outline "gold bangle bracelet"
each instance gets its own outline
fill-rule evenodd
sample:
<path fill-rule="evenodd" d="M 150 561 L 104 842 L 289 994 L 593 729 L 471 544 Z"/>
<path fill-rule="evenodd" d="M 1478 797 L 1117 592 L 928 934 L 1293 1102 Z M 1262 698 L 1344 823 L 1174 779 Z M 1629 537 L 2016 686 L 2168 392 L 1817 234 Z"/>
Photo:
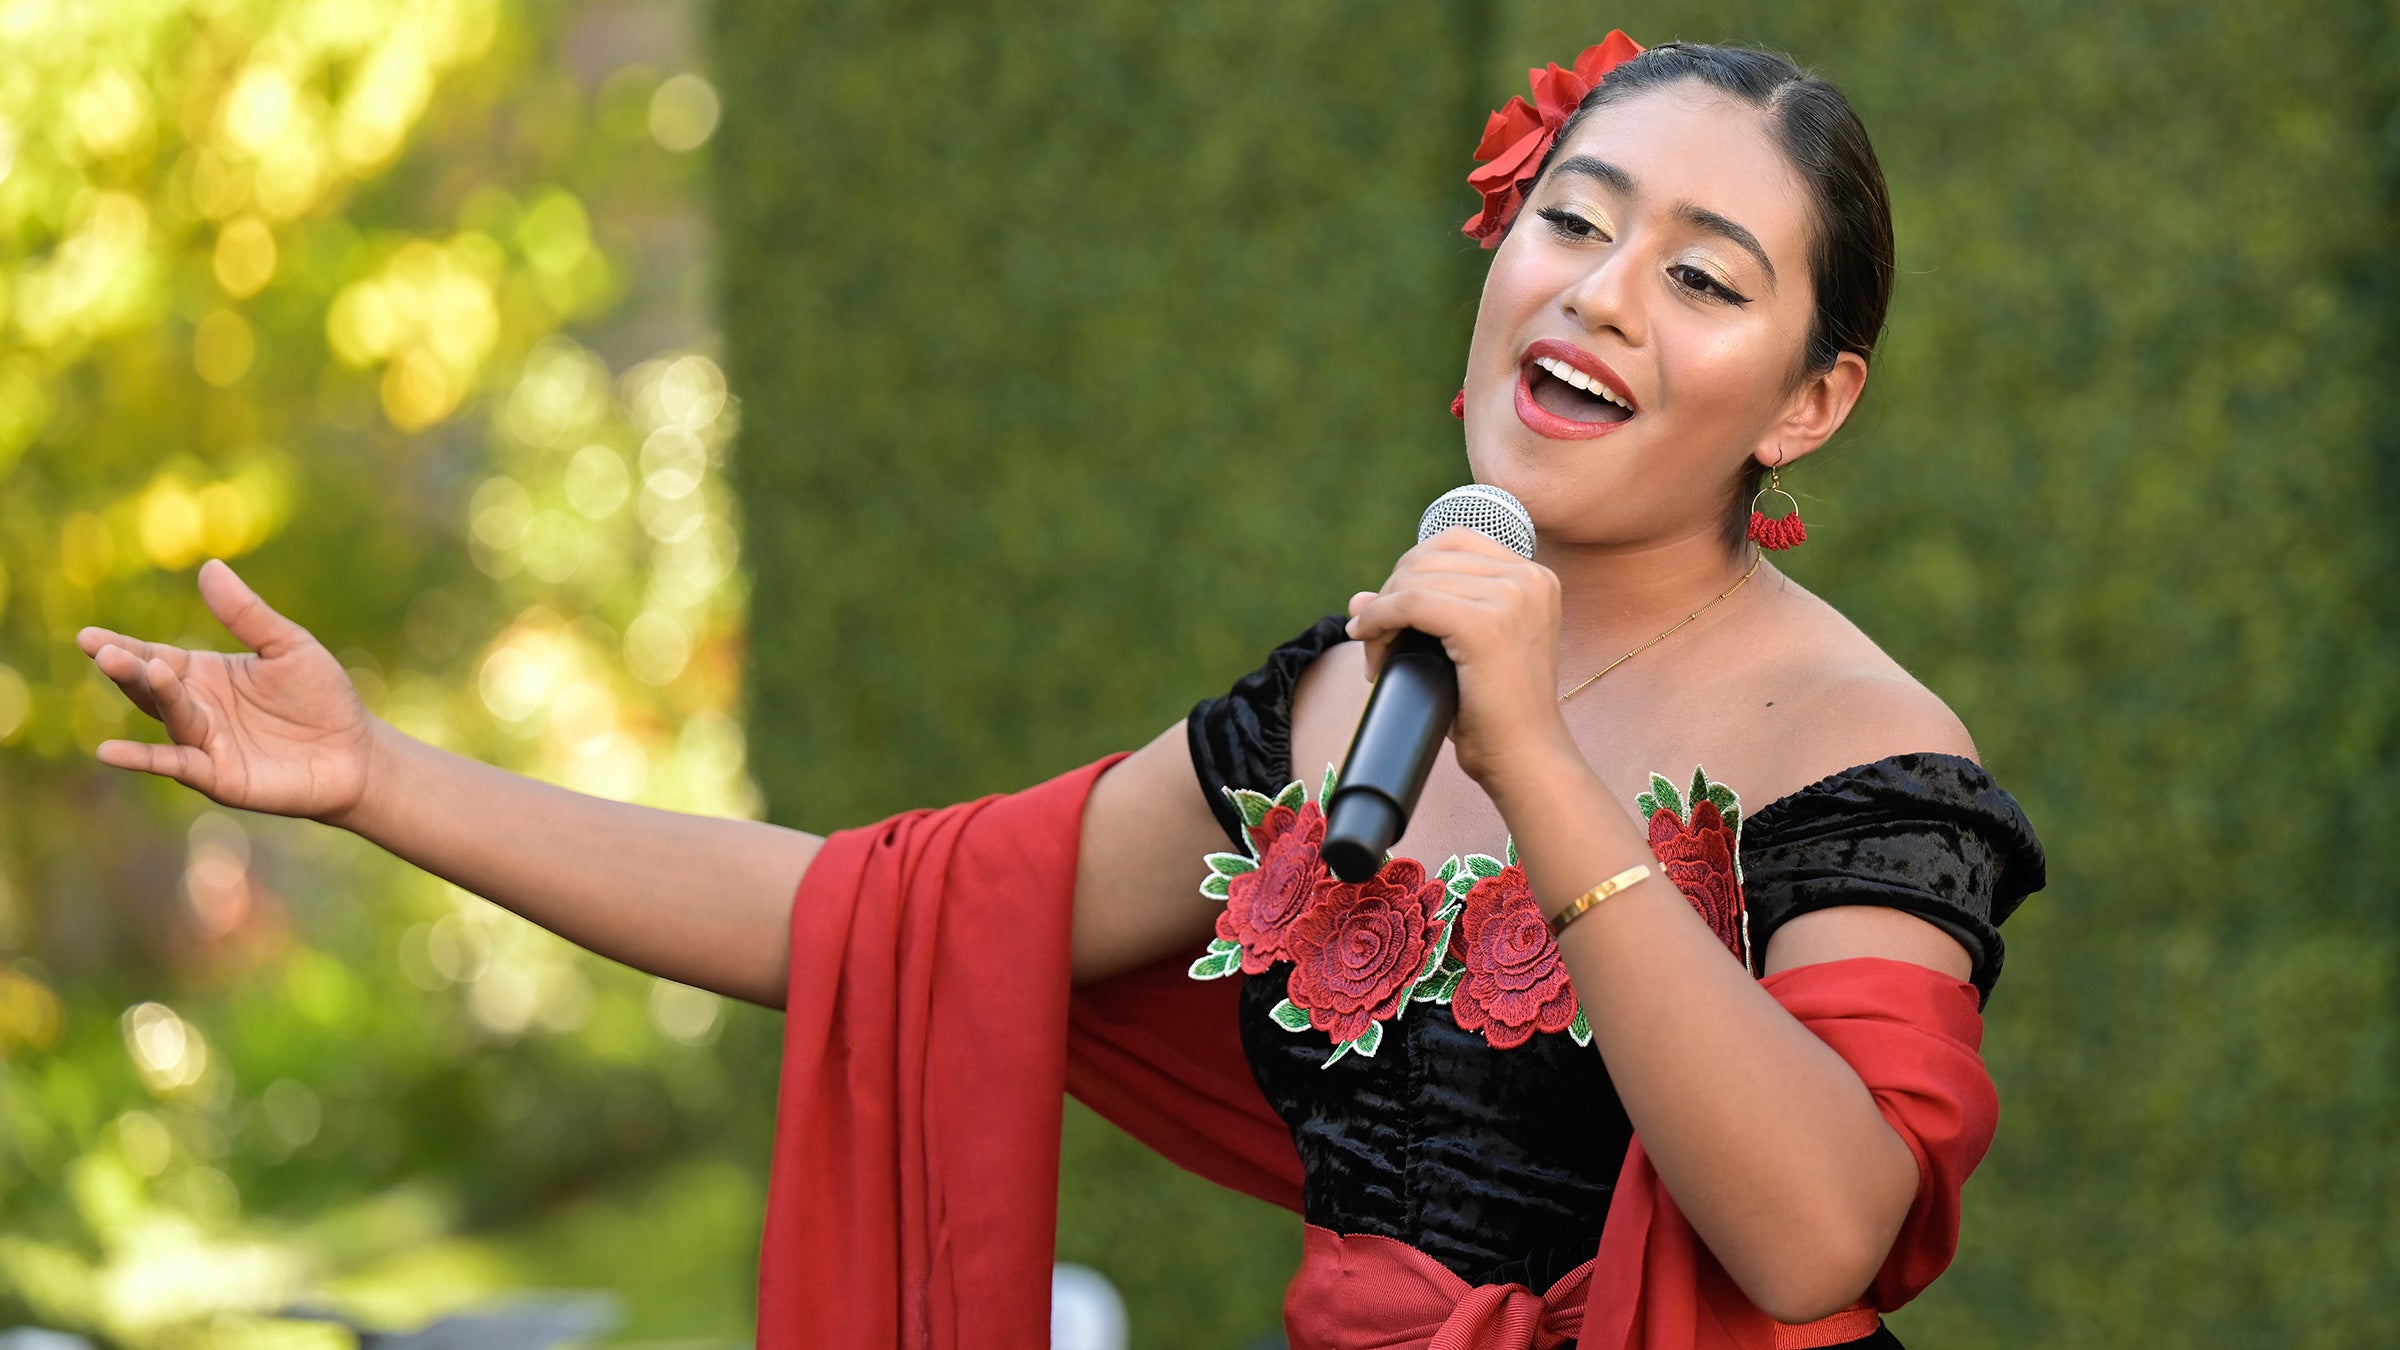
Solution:
<path fill-rule="evenodd" d="M 1649 877 L 1654 870 L 1649 863 L 1634 865 L 1598 884 L 1578 897 L 1558 913 L 1547 920 L 1549 931 L 1554 941 L 1568 924 L 1613 895 Z"/>

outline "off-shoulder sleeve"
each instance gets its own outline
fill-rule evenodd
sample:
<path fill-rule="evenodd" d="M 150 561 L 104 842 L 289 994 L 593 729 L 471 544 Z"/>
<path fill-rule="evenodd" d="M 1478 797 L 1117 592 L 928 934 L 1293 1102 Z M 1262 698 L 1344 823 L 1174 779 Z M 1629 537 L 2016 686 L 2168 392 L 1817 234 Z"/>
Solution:
<path fill-rule="evenodd" d="M 1258 669 L 1236 681 L 1226 694 L 1196 703 L 1187 720 L 1187 736 L 1199 788 L 1234 847 L 1244 847 L 1243 825 L 1237 809 L 1223 796 L 1222 787 L 1248 788 L 1271 796 L 1290 780 L 1290 723 L 1293 691 L 1308 665 L 1327 648 L 1347 640 L 1345 615 L 1329 615 L 1274 649 Z"/>
<path fill-rule="evenodd" d="M 2025 897 L 2046 884 L 2044 852 L 2022 807 L 1974 761 L 1945 753 L 1904 754 L 1847 769 L 1760 808 L 1742 823 L 1743 890 L 1755 948 L 1762 952 L 1777 927 L 1797 915 L 1838 905 L 1875 904 L 1900 909 L 1933 923 L 1955 937 L 1972 957 L 1971 982 L 1987 1001 L 2002 967 L 2003 943 L 1997 928 Z"/>

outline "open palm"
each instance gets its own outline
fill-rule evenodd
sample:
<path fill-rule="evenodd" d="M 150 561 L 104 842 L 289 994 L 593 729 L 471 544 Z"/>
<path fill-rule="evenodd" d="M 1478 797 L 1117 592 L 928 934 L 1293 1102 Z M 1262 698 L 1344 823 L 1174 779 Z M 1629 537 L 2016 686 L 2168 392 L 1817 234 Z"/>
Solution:
<path fill-rule="evenodd" d="M 356 805 L 367 783 L 375 723 L 340 663 L 306 630 L 273 610 L 222 561 L 211 559 L 198 570 L 199 591 L 214 616 L 249 650 L 237 653 L 192 651 L 87 626 L 78 633 L 78 645 L 140 710 L 163 723 L 171 744 L 109 739 L 96 749 L 104 764 L 171 777 L 228 807 L 319 819 L 336 817 Z"/>

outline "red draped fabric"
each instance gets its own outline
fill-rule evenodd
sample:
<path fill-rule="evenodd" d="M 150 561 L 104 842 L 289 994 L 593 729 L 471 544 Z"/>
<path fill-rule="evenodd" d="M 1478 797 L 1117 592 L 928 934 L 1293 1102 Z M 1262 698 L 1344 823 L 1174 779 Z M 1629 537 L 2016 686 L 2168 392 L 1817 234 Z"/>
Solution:
<path fill-rule="evenodd" d="M 1251 1079 L 1236 1030 L 1237 981 L 1191 981 L 1183 972 L 1195 951 L 1126 977 L 1070 990 L 1068 968 L 1072 897 L 1083 801 L 1114 755 L 1021 792 L 903 816 L 829 837 L 795 895 L 782 1086 L 762 1246 L 758 1344 L 778 1350 L 1040 1350 L 1047 1342 L 1062 1102 L 1067 1091 L 1188 1171 L 1297 1211 L 1301 1170 L 1287 1131 Z M 1981 1023 L 1972 986 L 1909 963 L 1862 958 L 1779 972 L 1764 985 L 1855 1067 L 1920 1163 L 1920 1193 L 1869 1298 L 1885 1311 L 1908 1301 L 1947 1266 L 1956 1245 L 1959 1188 L 1990 1142 L 1997 1102 L 1977 1054 Z M 1713 1261 L 1663 1190 L 1637 1140 L 1624 1165 L 1579 1315 L 1584 1350 L 1776 1346 L 1776 1330 Z M 1286 1306 L 1296 1345 L 1379 1346 L 1429 1342 L 1358 1339 L 1311 1322 L 1309 1289 L 1332 1273 L 1414 1281 L 1423 1296 L 1465 1307 L 1457 1349 L 1541 1345 L 1539 1325 L 1568 1315 L 1516 1286 L 1451 1290 L 1397 1241 L 1342 1238 L 1330 1250 L 1317 1229 Z"/>

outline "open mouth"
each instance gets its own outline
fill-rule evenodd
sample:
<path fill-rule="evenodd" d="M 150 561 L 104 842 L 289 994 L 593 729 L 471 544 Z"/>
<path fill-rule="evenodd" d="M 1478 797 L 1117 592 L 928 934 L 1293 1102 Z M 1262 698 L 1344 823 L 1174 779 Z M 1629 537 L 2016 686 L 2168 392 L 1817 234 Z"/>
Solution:
<path fill-rule="evenodd" d="M 1634 415 L 1632 408 L 1599 381 L 1554 356 L 1538 356 L 1524 367 L 1523 376 L 1527 393 L 1541 410 L 1565 421 L 1592 424 L 1622 424 Z"/>

